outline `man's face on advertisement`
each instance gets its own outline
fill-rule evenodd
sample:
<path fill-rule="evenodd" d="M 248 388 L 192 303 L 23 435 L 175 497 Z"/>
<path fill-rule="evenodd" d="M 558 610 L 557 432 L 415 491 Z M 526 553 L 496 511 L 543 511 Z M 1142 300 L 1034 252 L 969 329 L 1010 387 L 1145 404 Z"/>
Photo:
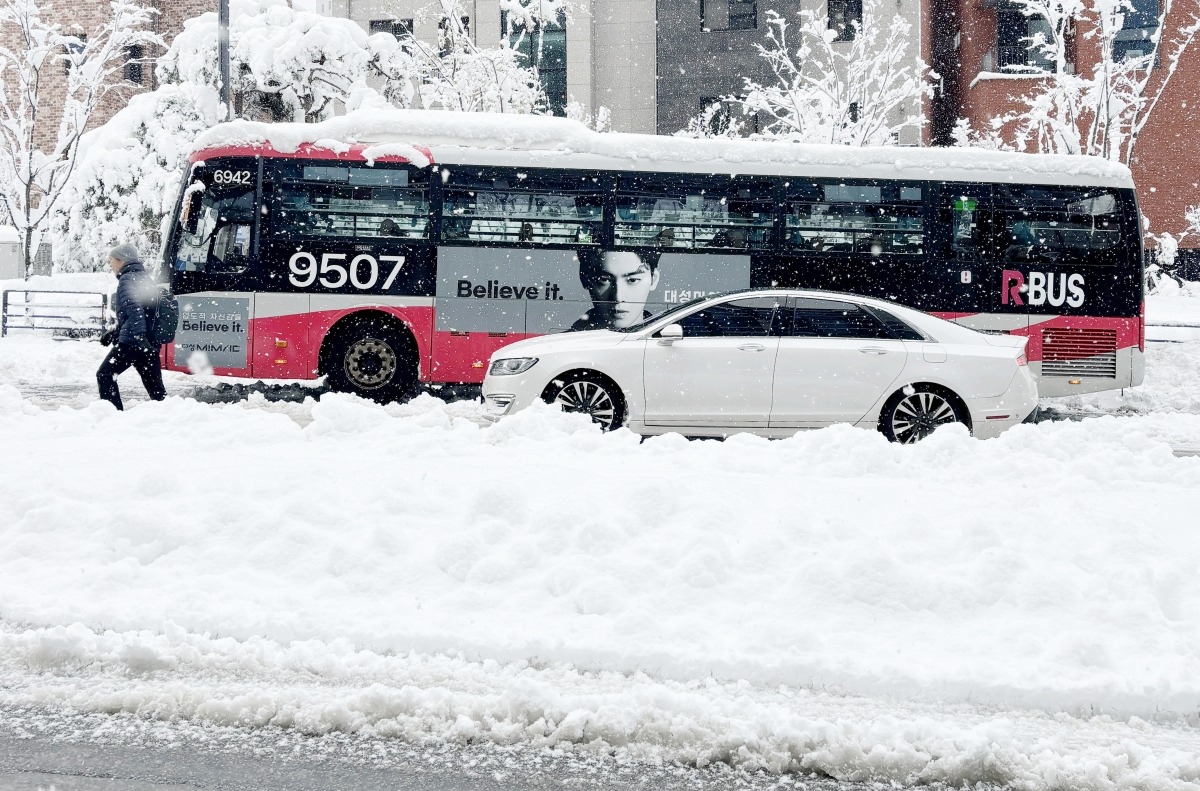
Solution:
<path fill-rule="evenodd" d="M 622 251 L 604 253 L 602 268 L 590 278 L 587 287 L 596 309 L 604 314 L 609 325 L 615 328 L 624 328 L 643 320 L 644 307 L 652 290 L 656 288 L 658 281 L 658 271 L 644 262 L 634 252 Z"/>

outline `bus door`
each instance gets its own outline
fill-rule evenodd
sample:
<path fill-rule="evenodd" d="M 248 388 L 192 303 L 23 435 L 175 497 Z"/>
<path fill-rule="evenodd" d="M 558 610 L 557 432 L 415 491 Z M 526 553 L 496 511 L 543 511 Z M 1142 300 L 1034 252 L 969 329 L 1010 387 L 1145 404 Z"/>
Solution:
<path fill-rule="evenodd" d="M 180 296 L 180 323 L 171 366 L 188 371 L 210 366 L 219 375 L 251 376 L 252 350 L 253 295 L 260 274 L 253 251 L 256 196 L 255 189 L 257 167 L 252 160 L 211 161 L 195 169 L 182 201 L 177 233 L 171 257 L 173 291 Z"/>
<path fill-rule="evenodd" d="M 1024 334 L 1029 322 L 1023 299 L 1007 291 L 1003 293 L 1004 269 L 995 259 L 995 227 L 991 185 L 954 183 L 942 183 L 937 198 L 937 221 L 934 227 L 934 244 L 940 251 L 932 274 L 937 295 L 935 313 L 976 330 Z"/>

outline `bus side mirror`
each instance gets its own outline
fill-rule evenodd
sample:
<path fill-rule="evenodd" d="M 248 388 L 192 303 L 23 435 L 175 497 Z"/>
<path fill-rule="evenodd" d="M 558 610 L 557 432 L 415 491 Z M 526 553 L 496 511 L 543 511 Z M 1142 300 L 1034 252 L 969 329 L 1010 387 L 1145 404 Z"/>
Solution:
<path fill-rule="evenodd" d="M 202 192 L 193 192 L 188 197 L 180 217 L 180 221 L 185 231 L 191 234 L 195 234 L 197 230 L 201 211 Z"/>
<path fill-rule="evenodd" d="M 676 341 L 684 337 L 683 329 L 680 324 L 675 323 L 667 326 L 662 329 L 659 334 L 659 345 L 671 345 Z"/>

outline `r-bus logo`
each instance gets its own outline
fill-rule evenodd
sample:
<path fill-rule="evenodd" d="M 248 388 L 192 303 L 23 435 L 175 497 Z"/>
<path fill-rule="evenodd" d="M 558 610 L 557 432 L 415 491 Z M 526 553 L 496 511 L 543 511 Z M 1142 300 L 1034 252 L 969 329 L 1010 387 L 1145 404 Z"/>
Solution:
<path fill-rule="evenodd" d="M 1023 272 L 1013 270 L 1004 270 L 1002 278 L 1001 305 L 1025 305 L 1027 300 L 1029 305 L 1034 306 L 1048 305 L 1059 307 L 1065 304 L 1071 307 L 1078 307 L 1083 304 L 1085 296 L 1083 288 L 1085 280 L 1082 274 L 1030 272 L 1027 277 Z"/>

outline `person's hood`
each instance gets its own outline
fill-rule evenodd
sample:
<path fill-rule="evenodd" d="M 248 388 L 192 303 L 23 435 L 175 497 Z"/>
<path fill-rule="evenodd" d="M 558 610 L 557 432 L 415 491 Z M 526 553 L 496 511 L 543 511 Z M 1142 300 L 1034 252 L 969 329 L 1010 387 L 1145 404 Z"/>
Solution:
<path fill-rule="evenodd" d="M 139 262 L 130 262 L 121 267 L 117 275 L 118 279 L 124 277 L 130 274 L 144 273 L 146 271 L 144 265 Z"/>

